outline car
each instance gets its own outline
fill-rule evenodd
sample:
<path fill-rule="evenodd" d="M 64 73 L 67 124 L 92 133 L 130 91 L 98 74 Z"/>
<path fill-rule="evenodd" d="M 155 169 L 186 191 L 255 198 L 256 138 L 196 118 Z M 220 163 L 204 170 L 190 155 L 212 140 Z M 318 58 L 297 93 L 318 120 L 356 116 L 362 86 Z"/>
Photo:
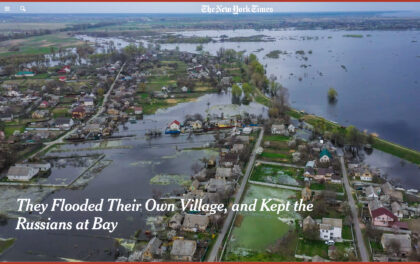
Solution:
<path fill-rule="evenodd" d="M 331 246 L 335 244 L 336 243 L 332 240 L 328 240 L 324 242 L 326 243 L 324 244 Z"/>

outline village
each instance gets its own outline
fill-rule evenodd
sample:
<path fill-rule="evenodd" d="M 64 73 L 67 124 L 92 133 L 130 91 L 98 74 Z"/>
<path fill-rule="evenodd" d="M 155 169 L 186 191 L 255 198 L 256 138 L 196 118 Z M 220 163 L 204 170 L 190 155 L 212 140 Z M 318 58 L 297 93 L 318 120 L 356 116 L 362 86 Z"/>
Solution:
<path fill-rule="evenodd" d="M 399 188 L 388 182 L 379 169 L 368 167 L 359 156 L 359 152 L 373 150 L 368 137 L 353 127 L 340 127 L 337 133 L 331 133 L 326 124 L 305 113 L 291 109 L 286 102 L 283 88 L 267 78 L 263 68 L 254 55 L 245 56 L 232 50 L 221 50 L 218 57 L 175 50 L 161 50 L 157 47 L 144 48 L 130 45 L 117 56 L 98 56 L 92 64 L 23 67 L 12 75 L 2 77 L 0 103 L 1 185 L 13 188 L 31 185 L 40 186 L 39 179 L 47 177 L 53 165 L 44 155 L 52 148 L 68 143 L 103 141 L 136 136 L 122 133 L 128 124 L 139 124 L 144 117 L 178 104 L 191 102 L 208 93 L 231 92 L 235 98 L 232 103 L 246 104 L 257 102 L 267 107 L 267 117 L 246 113 L 233 115 L 192 113 L 159 127 L 141 133 L 148 138 L 190 136 L 197 134 L 214 135 L 214 141 L 208 148 L 217 149 L 217 157 L 202 159 L 193 169 L 190 186 L 185 186 L 184 193 L 176 195 L 162 194 L 155 198 L 174 204 L 178 212 L 160 216 L 151 224 L 152 228 L 137 233 L 134 237 L 134 246 L 124 253 L 115 255 L 116 261 L 184 261 L 301 260 L 317 262 L 326 261 L 398 261 L 417 260 L 420 253 L 418 238 L 420 231 L 420 197 L 417 190 Z M 248 201 L 252 198 L 269 198 L 292 202 L 301 200 L 314 206 L 313 212 L 290 212 L 278 217 L 266 212 L 256 215 L 229 211 L 225 214 L 199 210 L 181 211 L 181 199 L 199 200 L 211 204 L 224 204 L 227 209 L 234 203 Z M 71 187 L 73 181 L 60 187 Z M 274 197 L 264 197 L 259 194 L 267 194 Z"/>

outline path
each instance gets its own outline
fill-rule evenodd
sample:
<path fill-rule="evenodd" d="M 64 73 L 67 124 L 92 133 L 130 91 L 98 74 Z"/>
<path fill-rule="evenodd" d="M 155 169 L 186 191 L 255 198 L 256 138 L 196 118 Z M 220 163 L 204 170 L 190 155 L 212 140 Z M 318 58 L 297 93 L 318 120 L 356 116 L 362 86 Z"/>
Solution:
<path fill-rule="evenodd" d="M 116 77 L 107 92 L 104 96 L 104 99 L 102 104 L 96 113 L 96 114 L 91 117 L 86 123 L 86 124 L 90 122 L 101 114 L 102 114 L 105 108 L 105 106 L 117 80 L 118 80 L 121 73 L 125 65 L 125 62 L 120 69 Z M 67 137 L 73 133 L 78 129 L 79 129 L 80 125 L 79 125 L 70 130 L 60 137 L 53 141 L 44 143 L 45 146 L 31 155 L 29 158 L 32 158 L 38 154 L 46 150 L 53 145 L 63 143 L 63 140 Z"/>
<path fill-rule="evenodd" d="M 297 165 L 286 163 L 274 162 L 259 160 L 255 161 L 258 162 L 262 164 L 265 164 L 278 166 L 291 167 L 300 169 L 304 169 L 306 167 Z"/>
<path fill-rule="evenodd" d="M 247 166 L 246 171 L 242 179 L 240 187 L 236 193 L 234 203 L 239 203 L 246 186 L 254 164 L 256 156 L 256 149 L 260 146 L 264 133 L 264 128 L 261 128 L 260 134 L 249 159 Z M 211 249 L 209 254 L 208 261 L 211 262 L 219 261 L 218 252 L 222 245 L 224 239 L 233 219 L 235 212 L 230 210 L 224 222 L 222 229 L 217 238 L 215 243 Z"/>
<path fill-rule="evenodd" d="M 360 255 L 361 261 L 365 262 L 369 262 L 369 257 L 363 237 L 360 226 L 359 222 L 358 213 L 358 209 L 355 203 L 354 199 L 352 195 L 352 189 L 351 189 L 347 175 L 347 172 L 345 167 L 344 160 L 343 156 L 340 156 L 340 161 L 342 172 L 344 184 L 346 191 L 351 212 L 353 221 L 354 230 L 356 235 L 358 250 Z"/>

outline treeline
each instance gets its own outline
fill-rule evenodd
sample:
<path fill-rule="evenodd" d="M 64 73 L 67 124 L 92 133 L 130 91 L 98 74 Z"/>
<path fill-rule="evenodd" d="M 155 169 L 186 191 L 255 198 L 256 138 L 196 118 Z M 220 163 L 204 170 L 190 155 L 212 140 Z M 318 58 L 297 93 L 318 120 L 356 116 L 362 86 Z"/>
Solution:
<path fill-rule="evenodd" d="M 71 25 L 64 28 L 53 30 L 48 29 L 44 29 L 30 30 L 22 32 L 10 32 L 5 34 L 1 34 L 0 37 L 0 41 L 5 41 L 15 39 L 19 39 L 37 36 L 47 35 L 60 32 L 77 31 L 86 30 L 88 29 L 102 27 L 115 25 L 120 23 L 114 22 L 99 22 L 97 23 L 87 23 Z"/>

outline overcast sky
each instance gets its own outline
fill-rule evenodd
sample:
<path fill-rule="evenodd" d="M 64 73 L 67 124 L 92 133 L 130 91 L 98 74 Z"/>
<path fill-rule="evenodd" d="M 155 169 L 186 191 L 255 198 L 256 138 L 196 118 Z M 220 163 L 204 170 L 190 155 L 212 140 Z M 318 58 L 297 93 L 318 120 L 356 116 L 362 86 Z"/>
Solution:
<path fill-rule="evenodd" d="M 237 3 L 227 2 L 219 3 L 197 2 L 189 3 L 181 2 L 175 3 L 167 2 L 159 3 L 157 2 L 153 3 L 137 2 L 139 3 L 121 2 L 86 2 L 58 3 L 44 2 L 36 3 L 14 2 L 0 2 L 0 13 L 5 13 L 4 6 L 10 6 L 10 12 L 16 13 L 17 12 L 21 13 L 26 11 L 28 13 L 200 13 L 202 4 L 208 4 L 212 6 L 221 5 L 227 6 L 238 5 L 250 5 L 254 3 Z M 284 3 L 267 3 L 259 2 L 258 5 L 264 7 L 272 7 L 275 12 L 305 12 L 358 11 L 420 11 L 420 2 L 409 3 L 405 2 L 401 3 L 396 2 L 370 3 L 332 3 L 328 2 L 308 3 Z"/>

